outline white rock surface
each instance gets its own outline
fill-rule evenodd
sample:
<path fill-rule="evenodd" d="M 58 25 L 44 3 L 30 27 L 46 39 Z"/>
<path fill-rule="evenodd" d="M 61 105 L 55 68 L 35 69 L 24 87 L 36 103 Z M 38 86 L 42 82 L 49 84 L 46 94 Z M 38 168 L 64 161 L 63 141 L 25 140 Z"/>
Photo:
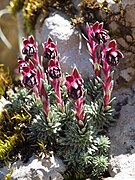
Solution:
<path fill-rule="evenodd" d="M 87 50 L 86 43 L 82 36 L 80 32 L 75 29 L 71 24 L 71 22 L 66 15 L 58 11 L 54 11 L 56 12 L 51 13 L 49 17 L 47 18 L 46 19 L 41 27 L 40 27 L 37 22 L 36 29 L 36 38 L 40 44 L 47 40 L 49 34 L 52 38 L 57 44 L 58 50 L 60 54 L 60 59 L 61 65 L 63 72 L 66 72 L 71 73 L 73 67 L 76 66 L 79 70 L 83 77 L 90 76 L 93 72 L 89 58 L 90 58 Z"/>
<path fill-rule="evenodd" d="M 135 178 L 135 154 L 122 154 L 116 157 L 112 158 L 110 163 L 113 165 L 112 174 L 110 174 L 116 178 L 117 177 L 118 177 L 126 175 L 125 177 L 128 177 L 126 176 L 133 178 Z M 128 180 L 128 178 L 126 179 Z"/>
<path fill-rule="evenodd" d="M 5 105 L 10 104 L 12 103 L 8 101 L 2 96 L 0 99 L 0 113 L 2 110 L 5 106 Z"/>
<path fill-rule="evenodd" d="M 65 171 L 65 166 L 61 160 L 53 156 L 53 153 L 52 156 L 48 158 L 45 157 L 40 159 L 36 158 L 34 155 L 30 158 L 29 162 L 25 164 L 21 161 L 18 161 L 14 163 L 9 167 L 5 167 L 0 169 L 0 180 L 4 180 L 5 175 L 13 169 L 13 173 L 11 177 L 12 180 L 51 180 L 62 180 L 64 179 L 61 174 L 62 173 Z"/>

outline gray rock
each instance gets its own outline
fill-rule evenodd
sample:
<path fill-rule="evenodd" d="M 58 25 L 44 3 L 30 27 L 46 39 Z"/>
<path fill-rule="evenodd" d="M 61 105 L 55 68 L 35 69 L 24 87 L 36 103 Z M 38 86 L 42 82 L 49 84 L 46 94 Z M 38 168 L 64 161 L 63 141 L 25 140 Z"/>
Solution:
<path fill-rule="evenodd" d="M 118 156 L 112 158 L 110 162 L 112 166 L 111 169 L 112 167 L 111 172 L 111 176 L 116 178 L 117 177 L 121 176 L 120 175 L 122 176 L 126 174 L 126 176 L 128 176 L 132 178 L 134 177 L 135 179 L 135 154 L 122 154 Z"/>
<path fill-rule="evenodd" d="M 133 39 L 131 35 L 127 35 L 126 38 L 126 39 L 128 43 L 133 41 Z"/>
<path fill-rule="evenodd" d="M 125 173 L 118 173 L 115 177 L 111 177 L 104 179 L 107 180 L 135 180 L 135 176 L 128 175 L 125 171 Z"/>
<path fill-rule="evenodd" d="M 8 168 L 6 167 L 2 167 L 4 168 L 0 168 L 0 180 L 5 180 L 5 177 L 8 172 Z"/>
<path fill-rule="evenodd" d="M 62 70 L 65 72 L 71 73 L 72 70 L 75 65 L 79 70 L 83 77 L 90 76 L 93 72 L 89 58 L 90 58 L 87 50 L 86 43 L 82 36 L 80 32 L 75 29 L 71 24 L 71 22 L 66 15 L 58 11 L 54 11 L 56 12 L 51 13 L 49 17 L 45 19 L 44 23 L 43 24 L 41 28 L 37 22 L 36 29 L 36 38 L 40 44 L 47 40 L 49 34 L 52 38 L 57 44 L 58 50 L 60 54 L 60 59 Z"/>
<path fill-rule="evenodd" d="M 126 88 L 128 89 L 121 89 L 115 93 L 114 93 L 117 97 L 119 92 L 120 96 L 117 98 L 122 106 L 120 113 L 120 117 L 117 121 L 115 125 L 115 127 L 110 128 L 109 134 L 111 138 L 112 145 L 111 150 L 111 154 L 114 155 L 118 155 L 128 153 L 135 153 L 135 142 L 133 136 L 134 138 L 135 132 L 135 98 L 134 94 L 131 89 Z M 129 151 L 130 149 L 131 147 L 131 152 Z M 125 100 L 125 104 L 124 102 Z"/>
<path fill-rule="evenodd" d="M 120 116 L 117 120 L 115 126 L 110 128 L 109 132 L 109 136 L 111 141 L 111 153 L 110 151 L 111 157 L 109 170 L 111 177 L 106 179 L 109 180 L 113 179 L 116 180 L 120 180 L 124 179 L 127 180 L 131 180 L 135 179 L 135 84 L 134 84 L 129 88 L 122 88 L 114 92 L 114 96 L 116 96 L 120 106 L 121 106 Z"/>
<path fill-rule="evenodd" d="M 129 67 L 120 71 L 120 76 L 124 78 L 122 79 L 125 79 L 127 82 L 130 81 L 135 74 L 135 69 L 133 67 Z"/>
<path fill-rule="evenodd" d="M 65 171 L 66 167 L 65 166 L 61 160 L 53 156 L 53 153 L 52 156 L 48 157 L 44 157 L 40 159 L 36 158 L 34 155 L 30 158 L 29 162 L 25 164 L 21 161 L 18 161 L 14 163 L 9 167 L 5 167 L 1 169 L 0 170 L 0 179 L 4 178 L 4 177 L 8 171 L 9 173 L 11 169 L 13 169 L 13 173 L 11 177 L 12 180 L 51 180 L 62 180 L 64 179 L 61 174 L 61 173 Z"/>
<path fill-rule="evenodd" d="M 109 5 L 112 10 L 113 14 L 114 13 L 108 21 L 109 21 L 108 24 L 110 32 L 111 32 L 112 38 L 114 37 L 116 40 L 118 44 L 118 48 L 122 51 L 125 57 L 118 68 L 117 74 L 118 84 L 117 84 L 120 88 L 123 83 L 124 86 L 129 84 L 135 80 L 134 76 L 135 68 L 135 62 L 134 64 L 135 54 L 135 18 L 133 15 L 135 11 L 135 1 L 133 0 L 122 0 L 121 3 L 121 8 L 120 8 L 117 3 L 119 15 L 117 15 L 115 14 L 116 10 L 116 4 L 113 4 L 112 1 L 114 0 L 108 0 Z M 123 80 L 123 75 L 126 74 L 126 78 L 125 76 Z M 105 17 L 106 18 L 101 18 L 104 20 L 103 21 L 107 18 Z M 121 82 L 122 79 L 122 84 Z"/>
<path fill-rule="evenodd" d="M 4 108 L 8 108 L 8 105 L 11 105 L 11 102 L 6 100 L 3 96 L 0 98 L 0 113 L 3 109 Z"/>
<path fill-rule="evenodd" d="M 19 160 L 15 162 L 11 165 L 0 168 L 0 180 L 4 180 L 6 175 L 12 171 L 13 169 L 13 172 L 11 178 L 13 180 L 50 180 L 62 180 L 64 179 L 62 175 L 60 174 L 63 173 L 66 169 L 66 168 L 62 161 L 56 157 L 53 156 L 53 153 L 52 155 L 48 157 L 44 157 L 44 156 L 40 159 L 37 158 L 33 155 L 29 160 L 29 162 L 24 164 L 23 162 Z"/>

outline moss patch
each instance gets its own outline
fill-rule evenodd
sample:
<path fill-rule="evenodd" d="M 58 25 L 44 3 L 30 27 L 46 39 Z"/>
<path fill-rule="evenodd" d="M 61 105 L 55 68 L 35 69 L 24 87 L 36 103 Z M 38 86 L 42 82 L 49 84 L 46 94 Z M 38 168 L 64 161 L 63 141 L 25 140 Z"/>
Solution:
<path fill-rule="evenodd" d="M 4 65 L 2 64 L 0 64 L 0 97 L 4 95 L 7 88 L 10 87 L 11 87 L 12 83 L 12 81 L 11 77 L 9 73 L 9 69 L 6 71 L 4 71 Z"/>

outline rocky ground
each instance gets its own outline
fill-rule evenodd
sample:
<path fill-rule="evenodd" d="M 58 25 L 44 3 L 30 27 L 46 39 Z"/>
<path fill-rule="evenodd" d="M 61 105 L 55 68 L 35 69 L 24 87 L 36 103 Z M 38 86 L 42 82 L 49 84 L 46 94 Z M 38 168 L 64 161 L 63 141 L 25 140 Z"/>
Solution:
<path fill-rule="evenodd" d="M 121 88 L 115 92 L 114 91 L 114 95 L 117 97 L 118 103 L 118 110 L 120 110 L 120 115 L 113 127 L 112 126 L 109 130 L 109 134 L 111 142 L 111 152 L 110 154 L 111 158 L 110 163 L 109 170 L 111 177 L 112 178 L 107 178 L 107 180 L 112 180 L 110 179 L 119 180 L 125 179 L 126 180 L 131 180 L 135 179 L 135 83 L 128 88 Z"/>

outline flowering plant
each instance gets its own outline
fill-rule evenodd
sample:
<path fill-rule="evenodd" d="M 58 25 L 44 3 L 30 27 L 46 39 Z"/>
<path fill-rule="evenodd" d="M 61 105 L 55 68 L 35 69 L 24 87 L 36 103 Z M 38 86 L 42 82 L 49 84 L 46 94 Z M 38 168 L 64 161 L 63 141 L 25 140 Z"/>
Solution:
<path fill-rule="evenodd" d="M 120 59 L 121 59 L 124 57 L 122 53 L 117 49 L 117 45 L 115 40 L 111 40 L 108 44 L 108 46 L 107 47 L 106 43 L 109 38 L 108 32 L 104 29 L 103 28 L 103 23 L 99 23 L 98 20 L 96 23 L 91 26 L 90 27 L 87 23 L 86 31 L 87 30 L 88 37 L 87 41 L 89 52 L 90 55 L 92 59 L 91 60 L 95 74 L 96 77 L 102 82 L 104 95 L 103 97 L 104 105 L 105 109 L 109 105 L 112 91 L 113 87 L 113 70 L 111 73 L 111 66 L 115 66 L 119 64 Z M 102 78 L 102 74 L 103 76 L 103 81 Z"/>
<path fill-rule="evenodd" d="M 13 96 L 13 92 L 9 94 L 14 110 L 17 103 L 18 109 L 18 114 L 23 112 L 28 115 L 30 120 L 26 123 L 28 133 L 24 134 L 28 139 L 32 139 L 34 143 L 42 142 L 46 147 L 48 151 L 52 150 L 67 164 L 67 170 L 71 173 L 65 172 L 64 177 L 69 179 L 70 174 L 73 179 L 85 179 L 88 177 L 94 177 L 98 178 L 102 177 L 108 166 L 108 157 L 110 141 L 106 134 L 106 129 L 110 124 L 113 118 L 113 114 L 111 94 L 113 87 L 113 72 L 110 67 L 118 64 L 123 55 L 117 48 L 115 39 L 107 43 L 109 40 L 108 30 L 103 29 L 103 23 L 96 22 L 96 23 L 90 26 L 87 24 L 86 28 L 88 37 L 86 39 L 91 60 L 95 76 L 87 81 L 84 81 L 76 67 L 74 67 L 71 75 L 63 75 L 60 65 L 60 57 L 56 45 L 50 37 L 48 38 L 47 42 L 43 43 L 43 57 L 39 58 L 38 53 L 38 45 L 33 36 L 29 36 L 28 39 L 23 39 L 23 44 L 24 46 L 22 50 L 23 58 L 19 58 L 18 62 L 19 66 L 19 71 L 22 75 L 22 82 L 23 86 L 18 94 Z M 44 66 L 46 61 L 47 63 L 47 67 Z M 22 88 L 24 92 L 22 94 Z"/>

